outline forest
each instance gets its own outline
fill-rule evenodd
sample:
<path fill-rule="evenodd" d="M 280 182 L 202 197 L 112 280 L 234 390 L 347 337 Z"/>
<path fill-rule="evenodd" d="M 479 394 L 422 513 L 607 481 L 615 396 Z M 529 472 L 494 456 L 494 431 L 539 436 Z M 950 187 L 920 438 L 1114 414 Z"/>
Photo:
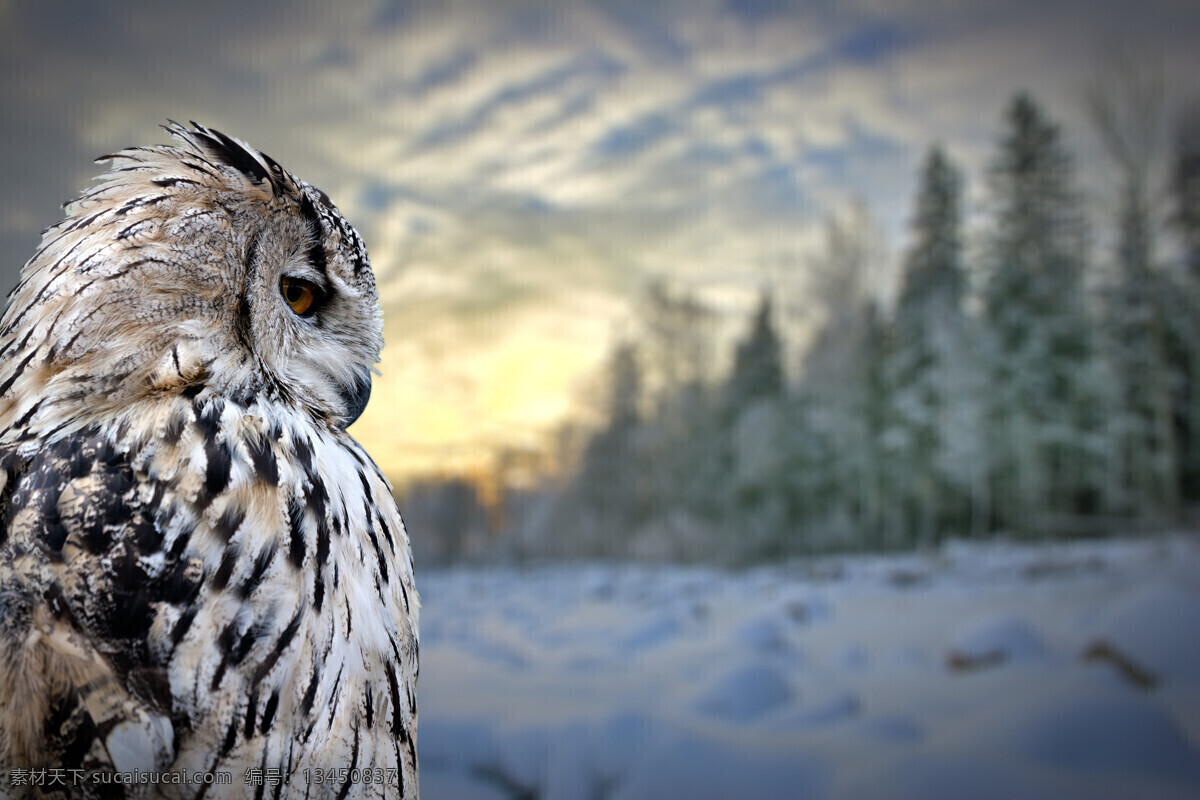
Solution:
<path fill-rule="evenodd" d="M 805 265 L 804 279 L 765 287 L 726 356 L 713 335 L 716 312 L 695 293 L 659 279 L 644 290 L 635 330 L 615 344 L 594 397 L 595 423 L 563 427 L 551 467 L 521 481 L 432 480 L 412 485 L 401 497 L 419 560 L 588 558 L 750 564 L 826 552 L 928 548 L 950 538 L 1056 539 L 1160 531 L 1195 525 L 1200 490 L 1200 103 L 1168 118 L 1154 80 L 1130 76 L 1090 88 L 1087 107 L 1112 180 L 1101 203 L 1089 205 L 1061 127 L 1031 94 L 1020 93 L 1003 109 L 994 151 L 981 181 L 986 202 L 977 223 L 966 223 L 964 172 L 942 146 L 931 146 L 920 165 L 907 240 L 891 297 L 878 289 L 885 245 L 865 203 L 827 218 L 821 255 Z"/>

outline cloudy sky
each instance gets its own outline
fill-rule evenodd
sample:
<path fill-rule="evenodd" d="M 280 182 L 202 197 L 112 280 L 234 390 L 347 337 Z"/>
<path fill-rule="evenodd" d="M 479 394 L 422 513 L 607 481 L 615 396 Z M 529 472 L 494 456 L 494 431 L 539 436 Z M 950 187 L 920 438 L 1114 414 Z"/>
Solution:
<path fill-rule="evenodd" d="M 1200 93 L 1200 5 L 1177 0 L 1045 2 L 694 0 L 687 2 L 390 2 L 379 0 L 298 3 L 0 2 L 0 114 L 0 282 L 6 290 L 61 205 L 99 171 L 90 159 L 124 145 L 166 142 L 160 121 L 194 119 L 251 142 L 330 195 L 367 239 L 384 301 L 387 343 L 372 405 L 354 430 L 393 478 L 480 466 L 497 445 L 538 447 L 548 427 L 569 412 L 614 335 L 627 328 L 630 304 L 651 276 L 665 276 L 734 312 L 817 243 L 822 216 L 855 199 L 865 200 L 898 251 L 902 246 L 917 165 L 929 143 L 940 140 L 967 170 L 973 203 L 998 132 L 1000 111 L 1017 89 L 1031 90 L 1060 122 L 1084 165 L 1095 151 L 1084 122 L 1082 92 L 1105 52 L 1163 66 L 1173 97 Z"/>

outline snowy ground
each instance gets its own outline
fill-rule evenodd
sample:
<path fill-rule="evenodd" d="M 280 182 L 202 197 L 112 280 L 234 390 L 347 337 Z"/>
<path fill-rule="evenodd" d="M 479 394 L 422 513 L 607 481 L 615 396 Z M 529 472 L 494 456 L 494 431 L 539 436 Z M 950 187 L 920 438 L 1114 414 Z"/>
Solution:
<path fill-rule="evenodd" d="M 929 556 L 835 558 L 738 573 L 696 568 L 590 566 L 424 572 L 419 577 L 423 601 L 419 739 L 423 796 L 440 799 L 507 798 L 550 800 L 632 800 L 636 798 L 1056 798 L 1200 798 L 1200 543 L 1194 537 L 1033 547 L 953 544 Z"/>

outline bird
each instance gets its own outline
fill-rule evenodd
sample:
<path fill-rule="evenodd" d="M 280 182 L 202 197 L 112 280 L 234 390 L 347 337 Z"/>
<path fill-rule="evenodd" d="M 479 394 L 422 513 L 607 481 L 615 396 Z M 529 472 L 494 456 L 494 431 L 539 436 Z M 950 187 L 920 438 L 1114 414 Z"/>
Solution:
<path fill-rule="evenodd" d="M 247 143 L 205 126 L 168 121 L 173 144 L 131 147 L 97 159 L 110 165 L 65 211 L 24 267 L 0 321 L 0 796 L 109 798 L 416 798 L 419 790 L 416 747 L 419 604 L 407 531 L 386 477 L 347 429 L 367 404 L 383 341 L 382 310 L 364 241 L 326 195 Z"/>

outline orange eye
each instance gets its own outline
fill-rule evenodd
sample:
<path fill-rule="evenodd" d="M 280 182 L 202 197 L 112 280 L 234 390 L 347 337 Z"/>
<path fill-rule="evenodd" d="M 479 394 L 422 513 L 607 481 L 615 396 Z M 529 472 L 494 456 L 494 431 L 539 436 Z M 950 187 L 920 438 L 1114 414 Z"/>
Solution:
<path fill-rule="evenodd" d="M 281 280 L 281 293 L 293 312 L 305 318 L 315 312 L 319 289 L 316 285 L 309 281 L 303 279 L 284 276 Z"/>

